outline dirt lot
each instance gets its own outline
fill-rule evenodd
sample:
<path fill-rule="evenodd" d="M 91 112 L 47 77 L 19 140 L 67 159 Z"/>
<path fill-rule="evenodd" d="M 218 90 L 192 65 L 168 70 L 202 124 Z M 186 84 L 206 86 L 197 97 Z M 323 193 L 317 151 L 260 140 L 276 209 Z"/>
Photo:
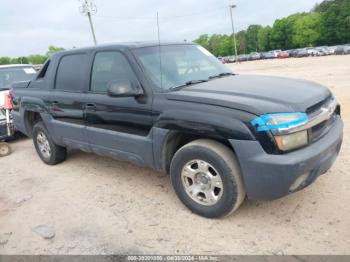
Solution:
<path fill-rule="evenodd" d="M 108 254 L 112 253 L 165 254 L 350 254 L 350 139 L 350 56 L 330 57 L 249 62 L 233 66 L 236 72 L 247 74 L 264 74 L 303 78 L 319 82 L 331 88 L 342 105 L 345 128 L 345 138 L 342 152 L 335 165 L 326 175 L 319 178 L 314 184 L 303 191 L 279 200 L 267 202 L 246 201 L 238 212 L 226 218 L 218 220 L 205 219 L 193 214 L 184 207 L 176 197 L 172 189 L 168 178 L 154 171 L 129 164 L 76 151 L 70 152 L 68 160 L 62 164 L 54 167 L 44 165 L 39 159 L 30 140 L 25 139 L 12 143 L 14 153 L 8 157 L 0 159 L 0 254 Z M 47 241 L 32 230 L 39 225 L 46 225 L 55 230 L 55 236 Z"/>

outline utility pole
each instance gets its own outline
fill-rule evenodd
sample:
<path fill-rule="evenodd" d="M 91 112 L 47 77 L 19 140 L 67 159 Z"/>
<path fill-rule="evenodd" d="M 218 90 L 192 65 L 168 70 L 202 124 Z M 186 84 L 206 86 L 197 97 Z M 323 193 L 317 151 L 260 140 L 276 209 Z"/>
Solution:
<path fill-rule="evenodd" d="M 238 59 L 237 46 L 236 39 L 234 23 L 233 16 L 233 9 L 237 7 L 236 5 L 232 4 L 233 5 L 229 5 L 231 21 L 232 31 L 233 37 L 233 41 L 235 56 L 235 60 L 237 63 Z"/>
<path fill-rule="evenodd" d="M 97 45 L 97 39 L 96 41 L 95 31 L 93 25 L 91 16 L 97 13 L 97 9 L 96 5 L 88 0 L 81 0 L 82 4 L 79 9 L 82 14 L 88 16 L 90 26 L 93 38 L 94 44 Z"/>

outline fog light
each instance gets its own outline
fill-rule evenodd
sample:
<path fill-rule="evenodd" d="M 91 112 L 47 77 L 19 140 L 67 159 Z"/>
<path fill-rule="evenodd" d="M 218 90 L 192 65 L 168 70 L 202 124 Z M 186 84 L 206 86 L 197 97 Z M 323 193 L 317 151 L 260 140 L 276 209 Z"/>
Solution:
<path fill-rule="evenodd" d="M 309 173 L 306 173 L 302 175 L 297 178 L 294 182 L 289 189 L 290 192 L 292 192 L 296 190 L 306 181 L 309 176 Z"/>

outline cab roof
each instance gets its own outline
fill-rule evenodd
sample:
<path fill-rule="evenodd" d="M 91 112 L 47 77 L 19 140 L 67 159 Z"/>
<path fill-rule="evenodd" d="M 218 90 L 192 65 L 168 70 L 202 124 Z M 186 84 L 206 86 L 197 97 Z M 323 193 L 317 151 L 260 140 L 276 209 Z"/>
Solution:
<path fill-rule="evenodd" d="M 80 48 L 76 48 L 56 53 L 58 54 L 69 53 L 73 53 L 81 51 L 105 50 L 108 49 L 112 48 L 129 49 L 134 49 L 146 47 L 162 46 L 175 45 L 194 45 L 194 43 L 188 42 L 161 42 L 159 45 L 159 42 L 155 41 L 148 41 L 146 42 L 126 42 L 118 43 L 104 44 L 95 46 Z"/>

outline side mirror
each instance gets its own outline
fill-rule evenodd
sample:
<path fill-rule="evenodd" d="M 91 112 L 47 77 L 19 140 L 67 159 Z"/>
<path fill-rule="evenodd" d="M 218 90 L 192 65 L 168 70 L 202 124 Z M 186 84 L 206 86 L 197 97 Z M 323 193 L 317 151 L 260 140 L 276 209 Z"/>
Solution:
<path fill-rule="evenodd" d="M 142 94 L 143 93 L 141 89 L 132 84 L 131 81 L 127 80 L 121 80 L 119 81 L 112 81 L 108 83 L 108 87 L 107 94 L 112 97 L 134 97 Z"/>

